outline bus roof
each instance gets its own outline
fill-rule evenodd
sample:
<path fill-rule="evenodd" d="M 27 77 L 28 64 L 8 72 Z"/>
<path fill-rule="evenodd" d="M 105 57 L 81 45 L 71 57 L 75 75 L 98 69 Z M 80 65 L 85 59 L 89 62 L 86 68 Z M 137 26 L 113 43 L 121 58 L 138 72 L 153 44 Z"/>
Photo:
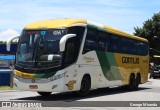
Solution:
<path fill-rule="evenodd" d="M 139 40 L 143 41 L 148 42 L 148 40 L 141 37 L 135 36 L 127 33 L 113 28 L 106 26 L 103 27 L 107 30 L 107 32 L 115 34 L 122 36 L 124 36 L 130 38 Z"/>
<path fill-rule="evenodd" d="M 82 24 L 89 25 L 97 28 L 101 30 L 104 30 L 110 33 L 116 34 L 122 36 L 128 37 L 134 39 L 140 40 L 143 41 L 148 42 L 148 40 L 137 36 L 132 35 L 116 29 L 106 26 L 104 26 L 101 24 L 96 23 L 81 19 L 71 19 L 66 18 L 62 19 L 55 19 L 45 20 L 37 22 L 36 22 L 26 25 L 24 29 L 28 30 L 33 29 L 42 29 L 57 28 L 63 28 L 72 26 L 77 24 L 81 25 Z"/>
<path fill-rule="evenodd" d="M 58 28 L 69 27 L 73 25 L 74 24 L 80 23 L 85 24 L 87 24 L 87 21 L 86 20 L 74 19 L 70 19 L 64 18 L 66 19 L 55 19 L 45 20 L 37 22 L 32 23 L 26 26 L 25 29 L 36 29 L 51 28 Z"/>

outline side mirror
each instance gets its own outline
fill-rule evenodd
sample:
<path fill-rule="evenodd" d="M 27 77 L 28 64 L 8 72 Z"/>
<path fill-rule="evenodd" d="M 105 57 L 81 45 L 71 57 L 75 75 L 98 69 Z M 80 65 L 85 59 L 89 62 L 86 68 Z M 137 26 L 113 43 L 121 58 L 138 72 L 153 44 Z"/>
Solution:
<path fill-rule="evenodd" d="M 60 49 L 60 53 L 61 52 L 65 51 L 65 47 L 67 40 L 71 38 L 76 36 L 76 34 L 66 34 L 68 35 L 64 35 L 61 39 L 59 45 Z"/>
<path fill-rule="evenodd" d="M 9 51 L 10 51 L 11 42 L 15 39 L 17 39 L 21 36 L 16 36 L 9 38 L 7 41 L 6 46 L 6 50 Z"/>

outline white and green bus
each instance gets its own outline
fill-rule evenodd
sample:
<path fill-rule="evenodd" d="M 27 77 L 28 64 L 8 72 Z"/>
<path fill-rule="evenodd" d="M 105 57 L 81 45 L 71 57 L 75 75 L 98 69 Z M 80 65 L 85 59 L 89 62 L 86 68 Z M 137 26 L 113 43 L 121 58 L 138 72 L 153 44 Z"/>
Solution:
<path fill-rule="evenodd" d="M 33 23 L 30 24 L 25 27 L 24 28 L 20 36 L 15 37 L 11 38 L 7 41 L 7 48 L 9 52 L 10 46 L 11 41 L 15 38 L 19 38 L 19 40 L 16 54 L 14 76 L 14 88 L 19 90 L 36 91 L 43 96 L 49 95 L 53 92 L 62 92 L 77 91 L 81 95 L 87 95 L 89 91 L 93 89 L 109 87 L 118 86 L 126 86 L 132 90 L 137 89 L 140 83 L 144 83 L 148 81 L 149 56 L 148 49 L 148 40 L 135 36 L 126 33 L 103 25 L 85 20 L 77 19 L 55 19 L 53 20 L 46 20 Z"/>

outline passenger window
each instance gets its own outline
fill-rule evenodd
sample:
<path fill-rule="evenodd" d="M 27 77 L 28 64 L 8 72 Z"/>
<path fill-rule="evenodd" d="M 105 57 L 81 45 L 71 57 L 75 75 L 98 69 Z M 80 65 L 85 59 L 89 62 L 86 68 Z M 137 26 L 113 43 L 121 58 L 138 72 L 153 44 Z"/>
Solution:
<path fill-rule="evenodd" d="M 106 42 L 106 33 L 104 32 L 98 32 L 98 51 L 107 51 Z"/>
<path fill-rule="evenodd" d="M 120 43 L 120 37 L 117 35 L 115 35 L 111 34 L 111 51 L 114 52 L 118 53 L 121 52 Z"/>
<path fill-rule="evenodd" d="M 97 46 L 97 34 L 96 30 L 92 29 L 88 29 L 85 42 L 83 50 L 83 54 L 93 50 L 96 50 Z"/>

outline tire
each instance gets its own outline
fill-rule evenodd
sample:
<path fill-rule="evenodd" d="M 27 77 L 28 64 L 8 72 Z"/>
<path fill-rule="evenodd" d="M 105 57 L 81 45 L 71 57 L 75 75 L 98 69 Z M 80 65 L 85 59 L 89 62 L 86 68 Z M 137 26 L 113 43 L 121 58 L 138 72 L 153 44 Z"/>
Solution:
<path fill-rule="evenodd" d="M 53 92 L 37 92 L 39 95 L 44 96 L 48 96 Z"/>
<path fill-rule="evenodd" d="M 135 88 L 135 78 L 134 74 L 131 74 L 128 87 L 129 90 L 134 90 Z"/>
<path fill-rule="evenodd" d="M 83 77 L 81 84 L 81 87 L 79 91 L 77 92 L 79 96 L 85 96 L 89 94 L 91 86 L 91 82 L 90 78 L 86 77 Z"/>
<path fill-rule="evenodd" d="M 139 85 L 141 82 L 141 78 L 140 74 L 138 74 L 135 80 L 135 89 L 137 90 L 139 86 Z"/>

